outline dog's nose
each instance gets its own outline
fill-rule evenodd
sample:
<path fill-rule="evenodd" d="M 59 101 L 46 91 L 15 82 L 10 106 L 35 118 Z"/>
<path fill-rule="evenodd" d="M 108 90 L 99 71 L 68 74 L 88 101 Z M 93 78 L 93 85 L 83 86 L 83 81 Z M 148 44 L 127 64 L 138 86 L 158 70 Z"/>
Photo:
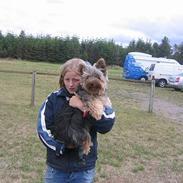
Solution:
<path fill-rule="evenodd" d="M 92 94 L 98 94 L 99 92 L 102 88 L 100 83 L 95 82 L 95 83 L 92 82 L 87 84 L 88 92 L 90 92 Z"/>

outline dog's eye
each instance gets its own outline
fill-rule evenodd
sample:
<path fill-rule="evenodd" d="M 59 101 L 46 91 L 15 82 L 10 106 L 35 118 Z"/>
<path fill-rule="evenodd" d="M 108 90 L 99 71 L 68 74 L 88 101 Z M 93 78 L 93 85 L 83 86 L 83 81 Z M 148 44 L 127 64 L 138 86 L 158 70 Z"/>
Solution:
<path fill-rule="evenodd" d="M 101 79 L 99 75 L 96 75 L 95 77 L 100 80 Z"/>
<path fill-rule="evenodd" d="M 89 77 L 89 75 L 87 75 L 86 78 L 87 80 Z"/>

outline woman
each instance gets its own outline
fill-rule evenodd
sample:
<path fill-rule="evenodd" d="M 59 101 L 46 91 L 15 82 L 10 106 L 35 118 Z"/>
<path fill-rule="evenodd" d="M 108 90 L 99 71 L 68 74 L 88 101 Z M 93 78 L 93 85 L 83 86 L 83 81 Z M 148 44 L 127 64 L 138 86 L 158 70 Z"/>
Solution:
<path fill-rule="evenodd" d="M 61 72 L 59 82 L 61 88 L 57 91 L 51 93 L 43 104 L 40 109 L 38 119 L 38 124 L 37 128 L 38 134 L 42 142 L 47 148 L 47 167 L 45 175 L 45 183 L 59 183 L 63 182 L 76 183 L 90 183 L 94 181 L 95 173 L 95 166 L 97 158 L 97 132 L 104 134 L 111 130 L 115 119 L 115 114 L 110 106 L 106 106 L 101 120 L 97 121 L 93 118 L 88 118 L 91 125 L 90 132 L 92 144 L 89 154 L 85 156 L 85 163 L 81 163 L 78 159 L 78 153 L 76 148 L 71 148 L 66 146 L 62 143 L 54 138 L 51 132 L 54 127 L 55 119 L 56 114 L 60 111 L 66 102 L 69 101 L 69 105 L 80 110 L 84 112 L 85 110 L 84 105 L 78 97 L 74 95 L 80 83 L 81 75 L 79 65 L 85 63 L 82 59 L 74 58 L 67 61 L 63 66 Z"/>

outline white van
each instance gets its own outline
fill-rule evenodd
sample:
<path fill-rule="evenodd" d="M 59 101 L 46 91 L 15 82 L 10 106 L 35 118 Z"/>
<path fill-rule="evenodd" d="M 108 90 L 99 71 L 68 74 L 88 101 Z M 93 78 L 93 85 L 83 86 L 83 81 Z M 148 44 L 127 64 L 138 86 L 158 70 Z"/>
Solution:
<path fill-rule="evenodd" d="M 173 59 L 169 59 L 163 58 L 152 57 L 152 55 L 144 53 L 138 52 L 129 52 L 125 58 L 125 60 L 123 66 L 123 77 L 126 79 L 144 80 L 146 80 L 148 79 L 147 73 L 148 75 L 148 71 L 151 65 L 151 64 L 162 63 L 169 63 L 177 65 L 179 65 L 179 62 Z"/>
<path fill-rule="evenodd" d="M 161 87 L 165 87 L 168 83 L 168 78 L 172 75 L 174 75 L 179 74 L 183 72 L 183 65 L 172 64 L 168 63 L 157 63 L 155 64 L 151 64 L 148 74 L 148 80 L 152 80 L 152 78 L 154 78 L 157 85 Z"/>

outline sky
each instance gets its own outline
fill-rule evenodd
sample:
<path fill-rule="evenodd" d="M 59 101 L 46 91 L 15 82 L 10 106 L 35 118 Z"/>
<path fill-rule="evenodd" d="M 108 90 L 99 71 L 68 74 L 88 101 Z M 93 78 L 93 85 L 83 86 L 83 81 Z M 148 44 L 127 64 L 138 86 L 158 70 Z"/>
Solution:
<path fill-rule="evenodd" d="M 164 36 L 168 37 L 171 45 L 183 43 L 183 0 L 104 0 L 1 0 L 0 9 L 0 29 L 4 35 L 8 32 L 19 35 L 20 31 L 24 30 L 26 34 L 31 34 L 35 36 L 40 35 L 46 35 L 63 37 L 70 36 L 76 36 L 82 40 L 89 39 L 100 39 L 113 40 L 118 44 L 123 46 L 128 45 L 130 41 L 141 39 L 145 41 L 157 42 L 160 43 Z"/>

